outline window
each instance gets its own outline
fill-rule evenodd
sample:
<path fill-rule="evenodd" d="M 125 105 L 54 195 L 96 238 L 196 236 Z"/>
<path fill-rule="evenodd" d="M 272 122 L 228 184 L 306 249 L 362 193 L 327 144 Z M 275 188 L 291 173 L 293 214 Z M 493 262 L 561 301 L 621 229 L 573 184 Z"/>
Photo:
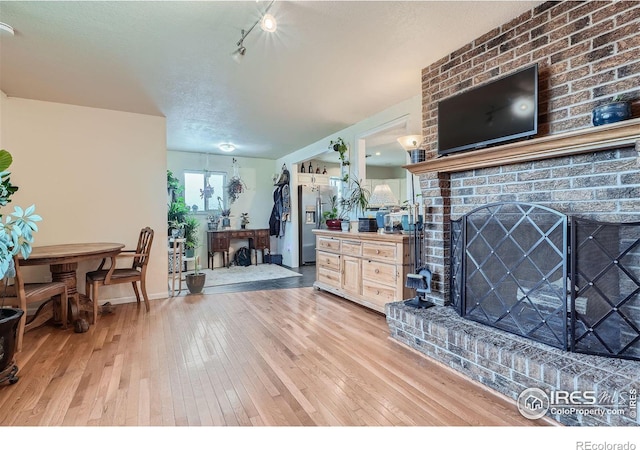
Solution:
<path fill-rule="evenodd" d="M 184 171 L 184 177 L 185 183 L 184 196 L 186 205 L 191 208 L 191 212 L 220 212 L 220 206 L 217 198 L 221 197 L 221 204 L 223 208 L 227 208 L 226 193 L 224 187 L 226 184 L 226 172 L 212 172 L 206 171 L 202 172 L 192 171 Z"/>

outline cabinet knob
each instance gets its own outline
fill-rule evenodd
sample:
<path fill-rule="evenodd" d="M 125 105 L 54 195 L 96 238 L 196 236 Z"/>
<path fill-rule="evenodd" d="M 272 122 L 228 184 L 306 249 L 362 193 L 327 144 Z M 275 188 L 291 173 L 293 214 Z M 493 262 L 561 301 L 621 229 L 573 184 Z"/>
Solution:
<path fill-rule="evenodd" d="M 380 252 L 379 248 L 377 251 L 376 249 L 376 254 L 379 254 Z"/>
<path fill-rule="evenodd" d="M 376 292 L 376 295 L 379 295 L 380 293 L 380 292 L 378 289 Z"/>
<path fill-rule="evenodd" d="M 376 268 L 375 271 L 376 275 L 377 274 L 379 273 L 379 269 Z"/>

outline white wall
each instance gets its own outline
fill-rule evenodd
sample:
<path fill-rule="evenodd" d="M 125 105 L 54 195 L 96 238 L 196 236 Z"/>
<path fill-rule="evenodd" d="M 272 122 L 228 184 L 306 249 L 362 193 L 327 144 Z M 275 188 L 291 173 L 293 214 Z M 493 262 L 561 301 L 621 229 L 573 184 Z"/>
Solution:
<path fill-rule="evenodd" d="M 302 161 L 307 162 L 317 156 L 327 152 L 330 141 L 341 136 L 351 149 L 349 157 L 352 173 L 351 178 L 360 178 L 359 173 L 364 167 L 364 157 L 359 157 L 356 151 L 356 141 L 367 133 L 401 117 L 408 116 L 407 130 L 409 134 L 421 134 L 421 117 L 422 103 L 421 94 L 417 95 L 364 120 L 335 133 L 277 160 L 276 167 L 286 164 L 288 168 L 295 167 Z M 297 186 L 291 185 L 292 224 L 287 224 L 287 232 L 282 240 L 281 251 L 283 255 L 283 264 L 292 267 L 297 267 L 299 259 L 298 252 L 298 230 L 297 219 L 298 215 L 297 200 Z"/>
<path fill-rule="evenodd" d="M 239 175 L 246 185 L 248 189 L 240 195 L 236 202 L 230 205 L 231 211 L 231 225 L 236 228 L 240 227 L 239 219 L 242 212 L 248 212 L 250 220 L 247 228 L 269 228 L 269 220 L 273 206 L 273 183 L 272 176 L 275 171 L 275 161 L 268 159 L 236 157 L 239 168 Z M 225 156 L 201 153 L 173 151 L 167 151 L 168 167 L 184 186 L 184 170 L 197 171 L 204 170 L 228 172 L 227 181 L 233 176 L 233 156 Z M 194 214 L 200 219 L 201 225 L 200 233 L 202 245 L 198 249 L 202 267 L 207 267 L 206 229 L 207 230 L 206 218 L 208 214 L 203 212 L 199 212 Z M 232 248 L 236 249 L 241 246 L 247 245 L 246 241 L 232 241 Z M 277 238 L 271 237 L 271 244 L 272 252 L 277 253 Z M 222 265 L 221 254 L 217 253 L 214 262 L 215 268 Z M 261 255 L 257 261 L 261 262 Z M 214 193 L 214 198 L 219 194 Z"/>
<path fill-rule="evenodd" d="M 166 135 L 164 118 L 123 112 L 0 96 L 1 121 L 0 126 L 1 145 L 13 155 L 11 181 L 21 189 L 13 196 L 12 204 L 26 207 L 35 203 L 36 211 L 44 218 L 35 237 L 35 245 L 88 242 L 120 242 L 131 248 L 135 248 L 141 227 L 149 226 L 154 229 L 155 235 L 147 275 L 147 291 L 152 298 L 167 297 L 166 206 Z M 134 301 L 135 297 L 130 285 L 116 285 L 103 288 L 104 298 L 114 303 Z M 84 292 L 84 273 L 97 267 L 99 260 L 79 263 L 78 274 L 78 292 Z M 48 268 L 29 268 L 28 276 L 50 279 Z"/>

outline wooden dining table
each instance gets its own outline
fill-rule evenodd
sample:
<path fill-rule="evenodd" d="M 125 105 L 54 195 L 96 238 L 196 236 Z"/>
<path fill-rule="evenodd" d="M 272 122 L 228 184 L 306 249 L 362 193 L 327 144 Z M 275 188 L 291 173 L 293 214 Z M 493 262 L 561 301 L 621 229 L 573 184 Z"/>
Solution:
<path fill-rule="evenodd" d="M 119 243 L 98 242 L 96 243 L 74 243 L 40 246 L 33 247 L 32 251 L 29 257 L 20 261 L 21 266 L 49 265 L 53 281 L 60 281 L 66 284 L 70 301 L 71 315 L 69 316 L 75 325 L 78 320 L 85 320 L 80 317 L 80 311 L 92 311 L 91 300 L 83 294 L 77 291 L 77 270 L 79 261 L 94 260 L 116 256 L 126 245 Z M 58 309 L 53 307 L 54 321 L 61 321 L 56 316 Z M 77 330 L 86 331 L 86 327 L 73 327 Z"/>

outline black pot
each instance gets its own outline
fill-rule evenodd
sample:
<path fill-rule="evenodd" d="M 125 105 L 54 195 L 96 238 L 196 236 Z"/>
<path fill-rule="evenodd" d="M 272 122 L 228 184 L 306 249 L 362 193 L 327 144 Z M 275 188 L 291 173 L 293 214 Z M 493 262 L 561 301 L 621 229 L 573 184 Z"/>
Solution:
<path fill-rule="evenodd" d="M 206 274 L 202 273 L 197 274 L 189 274 L 185 276 L 187 286 L 189 290 L 192 294 L 196 294 L 201 293 L 205 283 L 206 278 Z"/>
<path fill-rule="evenodd" d="M 592 112 L 592 117 L 593 125 L 596 126 L 613 123 L 629 119 L 631 118 L 631 103 L 626 101 L 615 102 L 607 104 L 594 108 Z"/>
<path fill-rule="evenodd" d="M 4 308 L 0 310 L 0 383 L 8 381 L 12 384 L 18 381 L 17 373 L 18 369 L 14 362 L 14 358 L 16 346 L 17 331 L 20 319 L 24 313 L 22 309 Z"/>

